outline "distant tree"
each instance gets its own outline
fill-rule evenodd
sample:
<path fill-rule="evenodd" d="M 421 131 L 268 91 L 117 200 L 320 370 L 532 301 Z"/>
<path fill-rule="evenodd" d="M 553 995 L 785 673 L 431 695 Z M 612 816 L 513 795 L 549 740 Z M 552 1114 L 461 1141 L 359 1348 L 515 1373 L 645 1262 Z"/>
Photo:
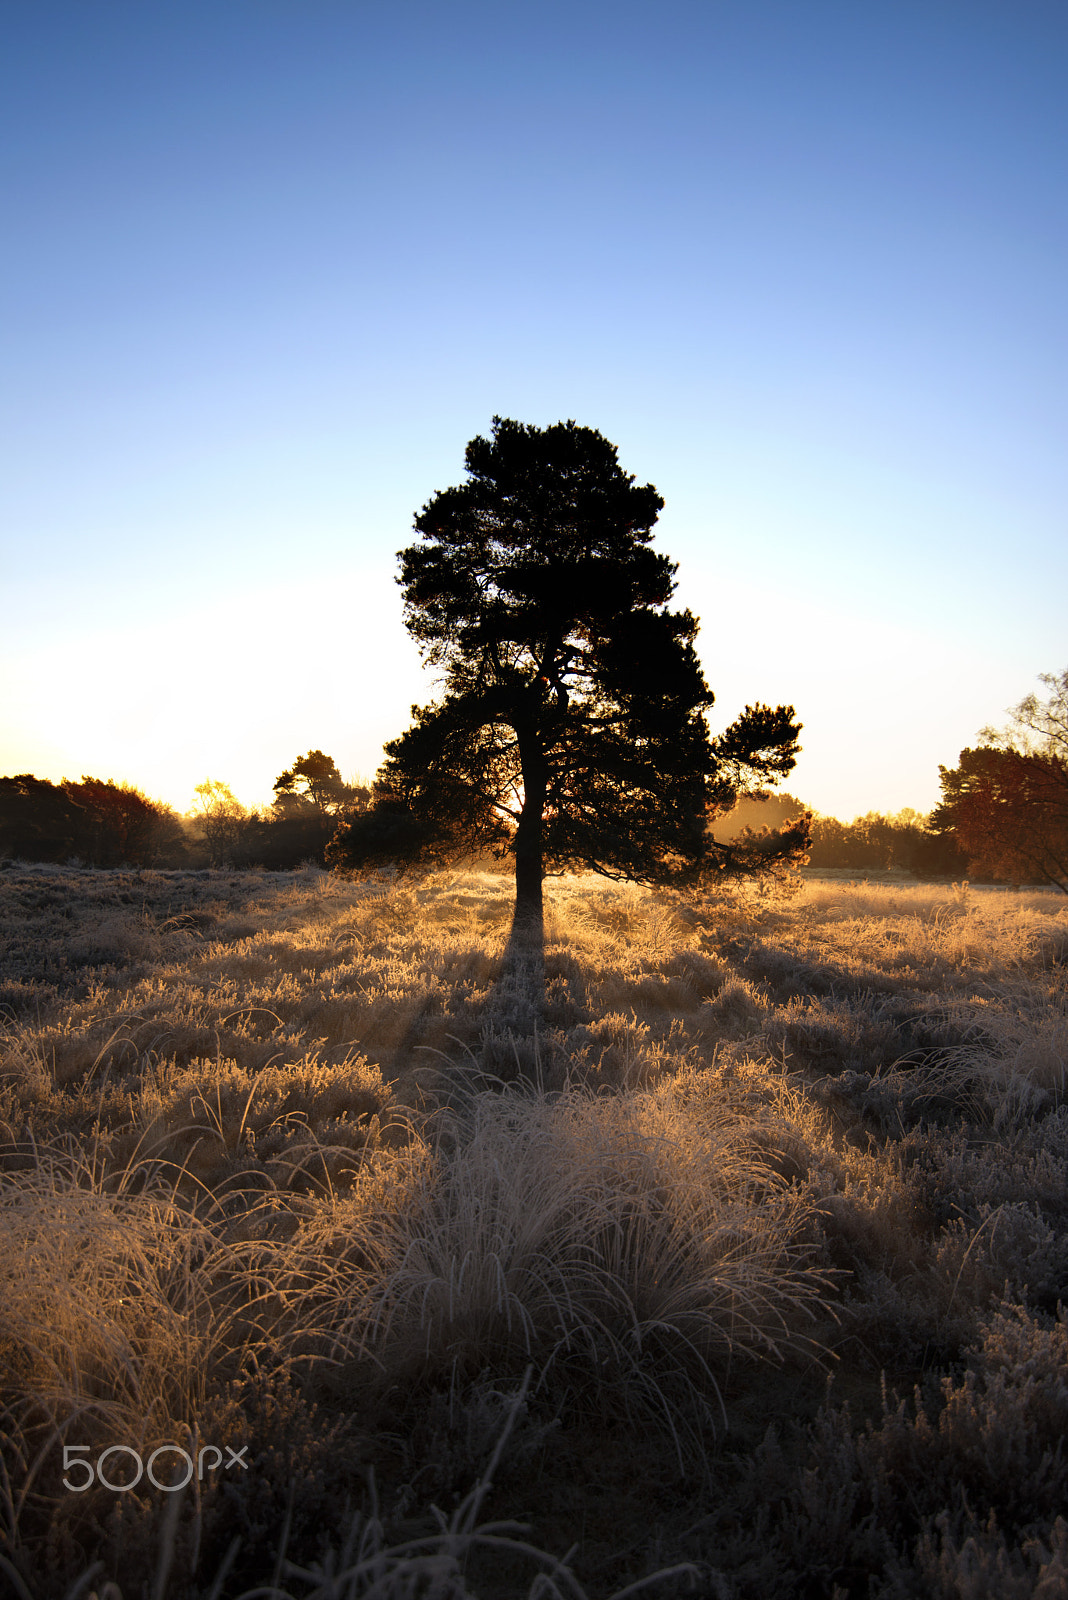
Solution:
<path fill-rule="evenodd" d="M 1049 699 L 1041 700 L 1032 692 L 1011 709 L 1009 725 L 1000 730 L 988 727 L 981 730 L 981 747 L 962 751 L 956 768 L 941 767 L 942 801 L 932 816 L 932 825 L 941 833 L 951 836 L 969 858 L 970 870 L 1013 882 L 1030 881 L 1050 883 L 1068 892 L 1068 669 L 1059 674 L 1041 674 L 1039 680 L 1049 691 Z"/>
<path fill-rule="evenodd" d="M 1042 701 L 1033 693 L 1025 697 L 1009 712 L 1010 723 L 1006 729 L 998 730 L 988 727 L 981 730 L 980 738 L 984 744 L 1068 762 L 1068 667 L 1059 674 L 1039 674 L 1038 679 L 1049 691 L 1049 699 Z"/>
<path fill-rule="evenodd" d="M 962 750 L 956 768 L 939 767 L 943 799 L 931 818 L 936 831 L 950 835 L 968 858 L 970 872 L 1004 881 L 1050 883 L 1068 893 L 1068 773 L 1062 757 L 991 746 Z"/>
<path fill-rule="evenodd" d="M 852 848 L 851 827 L 834 817 L 815 814 L 810 827 L 809 864 L 817 868 L 834 868 L 850 866 L 856 864 L 852 859 Z"/>
<path fill-rule="evenodd" d="M 920 814 L 910 810 L 896 816 L 870 812 L 846 824 L 833 817 L 815 816 L 812 822 L 810 864 L 816 867 L 840 867 L 855 870 L 881 870 L 910 867 L 913 850 L 922 832 Z"/>
<path fill-rule="evenodd" d="M 85 809 L 60 786 L 28 774 L 0 777 L 0 855 L 27 861 L 60 862 L 82 855 L 91 829 L 91 820 Z"/>
<path fill-rule="evenodd" d="M 967 858 L 960 852 L 951 836 L 932 831 L 926 818 L 915 809 L 906 807 L 894 814 L 866 813 L 847 824 L 834 817 L 816 814 L 812 819 L 809 864 L 815 868 L 834 868 L 860 872 L 891 869 L 908 870 L 922 877 L 959 877 L 968 870 Z"/>
<path fill-rule="evenodd" d="M 208 778 L 195 787 L 192 814 L 194 825 L 207 845 L 210 864 L 214 867 L 238 864 L 246 854 L 242 847 L 248 835 L 250 824 L 255 822 L 255 814 L 243 805 L 224 782 Z"/>
<path fill-rule="evenodd" d="M 968 857 L 960 848 L 952 833 L 936 831 L 926 825 L 920 832 L 912 847 L 907 865 L 916 876 L 926 879 L 960 879 L 966 877 L 970 871 Z"/>
<path fill-rule="evenodd" d="M 256 860 L 272 868 L 290 867 L 309 860 L 324 864 L 327 847 L 342 817 L 354 816 L 366 808 L 372 798 L 369 786 L 344 782 L 333 759 L 320 750 L 311 750 L 277 778 L 274 785 L 275 799 L 270 811 L 254 830 L 252 845 Z"/>
<path fill-rule="evenodd" d="M 681 881 L 709 871 L 753 870 L 752 856 L 713 839 L 708 820 L 733 805 L 740 793 L 776 782 L 794 766 L 799 728 L 792 707 L 752 706 L 719 739 L 711 739 L 706 718 L 713 701 L 693 646 L 699 624 L 689 611 L 670 611 L 676 565 L 649 547 L 662 500 L 652 485 L 638 486 L 618 465 L 616 448 L 598 433 L 569 421 L 543 429 L 495 417 L 492 439 L 476 438 L 466 448 L 467 483 L 437 493 L 415 518 L 420 540 L 400 553 L 406 625 L 442 681 L 439 699 L 413 711 L 413 727 L 386 746 L 376 811 L 408 812 L 421 849 L 510 851 L 515 860 L 517 921 L 541 917 L 543 872 L 574 866 L 641 881 Z M 761 865 L 802 854 L 798 832 L 763 854 Z"/>
<path fill-rule="evenodd" d="M 460 830 L 417 816 L 407 803 L 390 789 L 376 786 L 369 807 L 344 813 L 326 848 L 325 863 L 339 869 L 355 868 L 367 872 L 396 866 L 401 870 L 432 865 L 464 851 L 464 840 Z"/>
<path fill-rule="evenodd" d="M 133 785 L 85 776 L 79 781 L 64 779 L 60 785 L 26 774 L 0 779 L 0 853 L 28 860 L 45 861 L 78 860 L 87 865 L 106 867 L 121 865 L 180 865 L 186 858 L 186 842 L 180 819 L 169 806 L 151 799 Z"/>
<path fill-rule="evenodd" d="M 63 780 L 63 790 L 85 813 L 86 827 L 77 853 L 85 860 L 99 866 L 179 864 L 185 858 L 186 846 L 180 820 L 172 808 L 150 798 L 134 785 L 84 776 L 79 782 Z"/>
<path fill-rule="evenodd" d="M 312 806 L 321 816 L 337 816 L 345 807 L 369 801 L 369 790 L 363 786 L 346 784 L 333 759 L 317 749 L 310 751 L 276 779 L 274 786 L 276 808 L 282 816 L 295 805 L 302 807 Z"/>
<path fill-rule="evenodd" d="M 715 840 L 728 843 L 738 838 L 746 828 L 756 832 L 769 828 L 780 829 L 794 819 L 809 814 L 806 805 L 788 792 L 772 794 L 758 792 L 742 796 L 729 812 L 717 816 L 711 825 Z"/>

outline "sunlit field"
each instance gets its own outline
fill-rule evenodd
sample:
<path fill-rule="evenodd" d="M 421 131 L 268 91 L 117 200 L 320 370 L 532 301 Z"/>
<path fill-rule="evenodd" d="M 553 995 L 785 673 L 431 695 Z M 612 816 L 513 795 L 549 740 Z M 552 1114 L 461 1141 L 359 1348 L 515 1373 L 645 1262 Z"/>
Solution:
<path fill-rule="evenodd" d="M 1054 893 L 808 879 L 791 894 L 749 888 L 704 899 L 573 877 L 550 880 L 544 956 L 509 944 L 512 881 L 486 872 L 350 882 L 312 868 L 293 873 L 131 872 L 14 866 L 0 874 L 1 986 L 0 1574 L 20 1600 L 344 1596 L 605 1596 L 634 1592 L 748 1598 L 1068 1595 L 1068 1326 L 1068 900 Z"/>

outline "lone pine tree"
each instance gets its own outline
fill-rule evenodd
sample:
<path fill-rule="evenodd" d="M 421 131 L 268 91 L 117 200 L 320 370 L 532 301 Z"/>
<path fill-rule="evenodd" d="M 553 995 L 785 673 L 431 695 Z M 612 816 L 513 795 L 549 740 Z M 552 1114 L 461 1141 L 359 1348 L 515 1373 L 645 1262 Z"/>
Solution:
<path fill-rule="evenodd" d="M 466 447 L 467 482 L 436 494 L 414 520 L 420 539 L 399 554 L 407 627 L 440 677 L 439 698 L 413 710 L 414 725 L 386 746 L 387 758 L 377 778 L 378 815 L 356 820 L 348 847 L 341 829 L 331 856 L 357 864 L 362 833 L 369 843 L 389 819 L 406 814 L 425 839 L 515 855 L 517 923 L 540 918 L 544 872 L 572 866 L 645 882 L 683 881 L 704 871 L 798 855 L 804 844 L 803 825 L 746 854 L 711 839 L 709 815 L 729 808 L 739 793 L 779 779 L 792 769 L 798 748 L 793 707 L 752 706 L 717 740 L 708 733 L 707 714 L 713 702 L 693 645 L 699 623 L 689 611 L 668 610 L 677 565 L 651 547 L 651 531 L 664 504 L 653 485 L 640 486 L 618 465 L 616 448 L 599 433 L 569 421 L 542 429 L 496 417 L 491 440 L 478 436 Z"/>

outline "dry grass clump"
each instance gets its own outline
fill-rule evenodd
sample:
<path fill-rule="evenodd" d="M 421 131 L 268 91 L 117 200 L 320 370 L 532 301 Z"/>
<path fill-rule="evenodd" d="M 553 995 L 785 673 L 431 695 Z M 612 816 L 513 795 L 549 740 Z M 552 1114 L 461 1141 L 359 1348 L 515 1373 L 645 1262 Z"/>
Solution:
<path fill-rule="evenodd" d="M 677 1441 L 701 1419 L 714 1426 L 732 1364 L 753 1352 L 778 1358 L 805 1341 L 818 1306 L 821 1281 L 806 1259 L 808 1208 L 749 1144 L 745 1123 L 729 1105 L 669 1082 L 652 1091 L 599 1098 L 577 1087 L 557 1096 L 479 1093 L 467 1105 L 463 1128 L 451 1125 L 401 1206 L 363 1214 L 350 1311 L 337 1336 L 345 1348 L 373 1361 L 382 1383 L 433 1383 L 535 1361 L 539 1384 L 595 1389 L 602 1401 L 641 1415 L 656 1412 Z"/>
<path fill-rule="evenodd" d="M 164 1192 L 104 1191 L 83 1164 L 43 1151 L 32 1169 L 6 1175 L 0 1189 L 0 1228 L 4 1241 L 0 1387 L 7 1447 L 3 1526 L 6 1538 L 16 1544 L 23 1510 L 40 1492 L 56 1494 L 60 1445 L 125 1443 L 148 1450 L 177 1430 L 184 1435 L 206 1400 L 209 1373 L 234 1341 L 234 1262 L 211 1224 Z"/>
<path fill-rule="evenodd" d="M 523 1412 L 530 1370 L 514 1394 L 494 1394 L 496 1423 L 476 1481 L 449 1516 L 433 1505 L 433 1532 L 397 1538 L 383 1517 L 373 1473 L 370 1477 L 367 1509 L 345 1517 L 339 1539 L 321 1545 L 318 1560 L 292 1560 L 287 1553 L 294 1526 L 292 1494 L 286 1510 L 271 1579 L 237 1591 L 239 1539 L 233 1540 L 218 1566 L 210 1593 L 215 1600 L 235 1569 L 230 1590 L 237 1600 L 419 1600 L 475 1600 L 489 1591 L 534 1600 L 590 1600 L 571 1565 L 575 1547 L 561 1559 L 528 1539 L 529 1528 L 513 1520 L 485 1521 L 481 1515 L 504 1451 Z M 155 1563 L 154 1596 L 166 1594 L 172 1570 L 184 1572 L 197 1565 L 200 1544 L 181 1537 L 176 1501 L 165 1519 Z M 682 1562 L 641 1575 L 607 1598 L 621 1600 L 652 1590 L 673 1594 L 693 1591 L 701 1572 L 692 1562 Z M 70 1592 L 72 1600 L 105 1565 L 99 1560 L 83 1573 Z M 20 1598 L 27 1592 L 14 1566 L 0 1555 L 0 1570 L 16 1581 Z M 123 1600 L 119 1586 L 108 1582 L 101 1593 L 107 1600 Z"/>
<path fill-rule="evenodd" d="M 210 1247 L 210 1234 L 188 1213 L 169 1206 L 159 1195 L 107 1195 L 78 1181 L 83 1175 L 44 1159 L 31 1179 L 5 1183 L 0 1198 L 3 1207 L 6 1353 L 11 1372 L 33 1380 L 38 1402 L 61 1392 L 89 1405 L 106 1404 L 99 1391 L 110 1388 L 127 1393 L 136 1407 L 149 1413 L 176 1384 L 183 1400 L 188 1388 L 182 1377 L 188 1353 L 174 1336 L 196 1325 L 204 1300 L 196 1273 Z M 135 1343 L 142 1346 L 137 1360 L 132 1355 Z"/>
<path fill-rule="evenodd" d="M 323 873 L 108 873 L 56 867 L 0 873 L 0 1236 L 1 1569 L 25 1600 L 92 1588 L 178 1600 L 236 1596 L 608 1594 L 682 1563 L 661 1591 L 860 1600 L 1064 1593 L 1064 1329 L 1057 1306 L 1068 1300 L 1068 910 L 1054 894 L 808 880 L 792 896 L 740 888 L 705 900 L 578 877 L 552 881 L 543 951 L 509 941 L 512 884 L 490 872 L 348 882 Z M 253 1470 L 239 1483 L 207 1482 L 179 1503 L 146 1489 L 74 1496 L 62 1488 L 62 1443 L 139 1446 L 194 1437 L 248 1446 Z M 500 1524 L 484 1520 L 491 1479 Z"/>
<path fill-rule="evenodd" d="M 293 1186 L 299 1172 L 327 1183 L 341 1180 L 337 1161 L 356 1171 L 363 1152 L 377 1143 L 391 1097 L 378 1071 L 356 1054 L 329 1066 L 312 1057 L 265 1067 L 258 1073 L 227 1060 L 149 1061 L 138 1071 L 107 1072 L 64 1095 L 46 1086 L 29 1095 L 8 1090 L 7 1156 L 0 1154 L 0 1165 L 17 1166 L 36 1154 L 33 1130 L 47 1119 L 52 1140 L 81 1151 L 95 1181 L 128 1185 L 130 1170 L 139 1169 L 142 1184 L 147 1170 L 172 1174 L 180 1192 L 188 1194 L 198 1187 L 217 1193 L 250 1185 L 265 1189 Z"/>

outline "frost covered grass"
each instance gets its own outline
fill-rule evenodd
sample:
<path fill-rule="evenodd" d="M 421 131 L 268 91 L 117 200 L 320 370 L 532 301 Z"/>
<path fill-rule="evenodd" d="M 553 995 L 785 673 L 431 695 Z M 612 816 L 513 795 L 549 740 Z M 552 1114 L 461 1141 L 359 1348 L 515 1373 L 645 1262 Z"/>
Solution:
<path fill-rule="evenodd" d="M 653 1593 L 948 1596 L 1068 1593 L 1060 1454 L 1068 1381 L 1061 1303 L 1068 1295 L 1068 907 L 1053 894 L 807 878 L 790 896 L 749 889 L 702 899 L 573 877 L 551 881 L 543 951 L 510 946 L 511 882 L 490 872 L 351 882 L 324 873 L 112 872 L 13 866 L 0 873 L 0 1432 L 0 1571 L 29 1599 L 116 1584 L 123 1597 L 354 1594 L 607 1595 L 659 1573 Z M 63 1488 L 63 1446 L 154 1448 L 193 1441 L 249 1450 L 241 1481 L 208 1478 L 182 1495 Z"/>

